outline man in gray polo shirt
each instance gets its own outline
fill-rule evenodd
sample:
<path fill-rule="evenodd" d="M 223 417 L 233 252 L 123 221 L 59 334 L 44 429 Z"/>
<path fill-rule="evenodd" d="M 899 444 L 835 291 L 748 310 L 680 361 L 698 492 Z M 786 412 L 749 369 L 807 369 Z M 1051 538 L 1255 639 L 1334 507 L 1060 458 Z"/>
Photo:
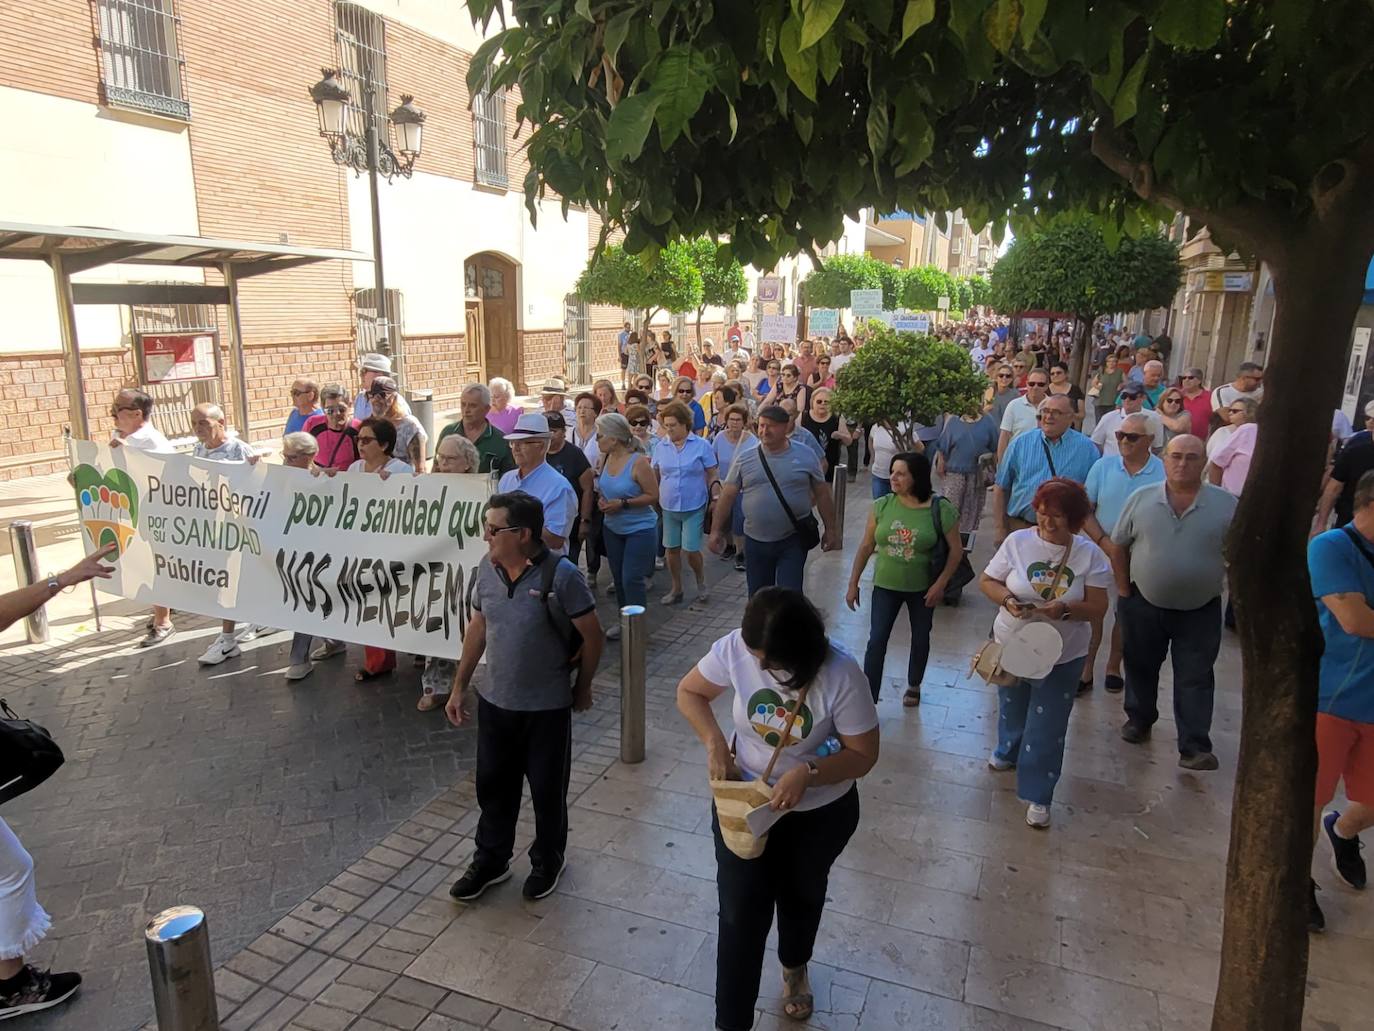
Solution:
<path fill-rule="evenodd" d="M 1238 501 L 1225 490 L 1202 482 L 1206 446 L 1194 435 L 1181 435 L 1170 441 L 1164 454 L 1165 483 L 1141 488 L 1127 500 L 1113 532 L 1113 563 L 1119 594 L 1117 617 L 1122 630 L 1127 720 L 1120 734 L 1128 743 L 1144 743 L 1157 717 L 1158 672 L 1172 647 L 1175 713 L 1181 766 L 1192 770 L 1217 770 L 1209 735 L 1213 708 L 1214 666 L 1221 642 L 1221 595 L 1225 574 L 1222 547 Z"/>
<path fill-rule="evenodd" d="M 462 652 L 446 711 L 453 726 L 465 726 L 472 718 L 468 688 L 482 654 L 490 658 L 478 694 L 478 742 L 476 786 L 480 811 L 473 862 L 449 892 L 455 899 L 470 901 L 509 877 L 524 780 L 529 779 L 536 829 L 530 850 L 531 872 L 522 889 L 526 899 L 541 899 L 555 890 L 565 862 L 572 711 L 584 711 L 592 705 L 591 682 L 601 654 L 603 635 L 594 610 L 596 604 L 579 570 L 565 558 L 553 554 L 543 542 L 544 515 L 542 503 L 524 492 L 492 494 L 483 529 L 490 549 L 477 568 L 472 617 L 465 631 Z M 550 562 L 554 564 L 551 585 L 547 579 Z"/>
<path fill-rule="evenodd" d="M 809 517 L 814 503 L 823 523 L 822 551 L 840 547 L 835 527 L 833 497 L 816 452 L 788 437 L 792 418 L 782 406 L 767 406 L 758 413 L 759 447 L 737 452 L 714 508 L 709 547 L 718 554 L 723 548 L 736 496 L 743 492 L 746 579 L 749 595 L 773 585 L 802 590 L 806 553 L 794 523 Z M 766 450 L 767 465 L 777 483 L 776 491 L 769 479 L 759 452 Z M 790 518 L 779 497 L 779 490 L 792 514 Z"/>

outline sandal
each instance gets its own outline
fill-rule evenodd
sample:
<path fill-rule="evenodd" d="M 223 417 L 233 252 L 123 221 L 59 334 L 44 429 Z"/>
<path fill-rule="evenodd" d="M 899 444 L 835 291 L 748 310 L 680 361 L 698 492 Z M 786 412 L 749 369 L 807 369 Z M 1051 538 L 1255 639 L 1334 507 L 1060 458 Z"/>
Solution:
<path fill-rule="evenodd" d="M 791 970 L 783 967 L 783 980 L 784 984 L 783 1009 L 784 1015 L 792 1020 L 800 1022 L 807 1021 L 814 1013 L 814 998 L 811 992 L 805 966 Z M 807 991 L 793 990 L 805 985 Z"/>
<path fill-rule="evenodd" d="M 446 705 L 448 698 L 448 694 L 427 693 L 422 695 L 416 704 L 419 711 L 431 711 L 437 708 L 441 708 Z"/>
<path fill-rule="evenodd" d="M 390 675 L 394 670 L 389 669 L 376 672 L 372 672 L 365 669 L 360 669 L 355 672 L 354 676 L 355 682 L 362 683 Z"/>
<path fill-rule="evenodd" d="M 915 688 L 908 688 L 904 693 L 902 699 L 902 705 L 905 707 L 915 707 L 920 705 L 921 697 L 921 693 L 919 687 Z"/>

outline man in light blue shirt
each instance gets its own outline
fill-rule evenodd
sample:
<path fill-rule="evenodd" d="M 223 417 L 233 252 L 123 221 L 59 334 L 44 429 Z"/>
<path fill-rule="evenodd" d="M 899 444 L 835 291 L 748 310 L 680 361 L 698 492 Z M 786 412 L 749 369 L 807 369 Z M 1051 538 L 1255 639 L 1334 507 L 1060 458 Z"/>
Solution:
<path fill-rule="evenodd" d="M 1039 428 L 1020 434 L 1010 442 L 999 465 L 994 488 L 994 512 L 998 544 L 1013 530 L 1034 526 L 1035 516 L 1031 504 L 1037 490 L 1048 479 L 1061 476 L 1082 484 L 1099 456 L 1097 449 L 1088 437 L 1072 428 L 1073 406 L 1067 395 L 1050 395 L 1041 404 L 1039 410 Z"/>
<path fill-rule="evenodd" d="M 566 477 L 546 461 L 551 434 L 544 413 L 525 413 L 520 416 L 513 430 L 505 436 L 517 467 L 504 474 L 499 481 L 498 492 L 503 493 L 521 491 L 534 497 L 541 502 L 544 512 L 543 540 L 550 550 L 558 555 L 566 555 L 568 539 L 577 510 L 576 494 Z"/>
<path fill-rule="evenodd" d="M 1089 471 L 1085 487 L 1096 513 L 1085 523 L 1084 532 L 1110 555 L 1111 549 L 1110 537 L 1130 496 L 1142 487 L 1165 482 L 1164 463 L 1151 452 L 1153 428 L 1148 417 L 1138 412 L 1123 419 L 1113 434 L 1120 453 L 1104 455 Z M 1123 691 L 1124 683 L 1121 673 L 1122 647 L 1120 624 L 1114 620 L 1110 641 L 1104 685 L 1108 692 L 1115 693 Z M 1088 654 L 1080 681 L 1080 694 L 1091 689 L 1096 659 L 1103 634 L 1103 621 L 1091 620 L 1092 635 Z"/>

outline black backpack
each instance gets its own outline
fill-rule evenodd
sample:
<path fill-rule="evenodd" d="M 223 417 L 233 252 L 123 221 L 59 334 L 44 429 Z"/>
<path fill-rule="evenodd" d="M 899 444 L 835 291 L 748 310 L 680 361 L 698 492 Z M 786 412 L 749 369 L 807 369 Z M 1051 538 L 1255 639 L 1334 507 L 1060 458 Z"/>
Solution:
<path fill-rule="evenodd" d="M 572 565 L 566 556 L 556 556 L 549 552 L 545 556 L 541 569 L 541 584 L 539 598 L 550 625 L 564 645 L 569 665 L 575 667 L 583 645 L 583 638 L 580 632 L 565 613 L 555 614 L 554 609 L 550 602 L 558 569 L 561 563 L 567 562 Z"/>

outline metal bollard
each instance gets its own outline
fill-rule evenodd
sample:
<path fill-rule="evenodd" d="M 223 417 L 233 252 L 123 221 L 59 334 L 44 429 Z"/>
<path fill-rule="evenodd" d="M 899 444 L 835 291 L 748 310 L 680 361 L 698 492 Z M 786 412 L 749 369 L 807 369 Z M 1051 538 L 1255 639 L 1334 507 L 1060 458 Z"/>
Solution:
<path fill-rule="evenodd" d="M 219 1026 L 207 921 L 202 909 L 192 906 L 179 906 L 162 911 L 145 928 L 145 940 L 150 970 L 158 1031 L 218 1031 Z"/>
<path fill-rule="evenodd" d="M 831 485 L 834 502 L 836 535 L 839 543 L 843 544 L 846 496 L 848 483 L 847 478 L 847 465 L 841 462 L 836 465 L 832 472 Z"/>
<path fill-rule="evenodd" d="M 10 542 L 17 581 L 20 587 L 30 586 L 46 578 L 40 575 L 33 531 L 33 524 L 29 521 L 14 521 L 9 526 Z M 24 619 L 28 643 L 43 643 L 49 640 L 49 630 L 45 607 L 41 606 Z"/>
<path fill-rule="evenodd" d="M 645 758 L 646 684 L 645 678 L 646 620 L 644 605 L 629 605 L 621 608 L 621 714 L 620 755 L 622 763 L 641 763 Z"/>

